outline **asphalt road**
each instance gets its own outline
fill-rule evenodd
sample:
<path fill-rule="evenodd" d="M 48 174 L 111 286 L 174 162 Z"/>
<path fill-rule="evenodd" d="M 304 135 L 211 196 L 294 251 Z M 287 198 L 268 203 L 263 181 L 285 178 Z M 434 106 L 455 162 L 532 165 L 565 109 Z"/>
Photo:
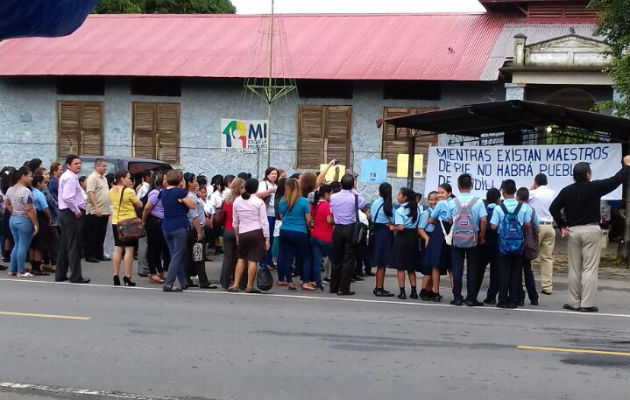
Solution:
<path fill-rule="evenodd" d="M 108 263 L 83 265 L 94 284 L 84 285 L 51 283 L 50 277 L 22 282 L 2 275 L 0 279 L 0 400 L 144 398 L 211 399 L 408 399 L 412 398 L 521 399 L 628 399 L 630 391 L 630 288 L 627 280 L 601 280 L 598 296 L 599 315 L 562 311 L 567 287 L 563 277 L 557 277 L 553 296 L 541 296 L 541 306 L 514 310 L 501 310 L 494 307 L 471 308 L 448 306 L 449 296 L 440 304 L 371 297 L 372 281 L 353 284 L 360 296 L 345 299 L 328 294 L 307 294 L 274 288 L 271 294 L 251 295 L 193 289 L 183 293 L 164 293 L 142 280 L 138 288 L 111 287 Z M 211 278 L 218 278 L 218 263 L 207 263 Z M 396 286 L 393 274 L 386 279 L 389 287 Z"/>

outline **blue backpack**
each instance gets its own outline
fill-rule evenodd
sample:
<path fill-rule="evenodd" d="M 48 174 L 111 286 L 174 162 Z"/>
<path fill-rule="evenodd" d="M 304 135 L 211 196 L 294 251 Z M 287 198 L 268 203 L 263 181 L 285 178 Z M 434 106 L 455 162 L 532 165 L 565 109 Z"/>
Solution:
<path fill-rule="evenodd" d="M 518 214 L 523 203 L 519 203 L 513 212 L 510 214 L 504 204 L 500 205 L 505 215 L 501 223 L 499 231 L 499 250 L 502 255 L 522 255 L 524 242 L 523 225 L 518 219 Z"/>

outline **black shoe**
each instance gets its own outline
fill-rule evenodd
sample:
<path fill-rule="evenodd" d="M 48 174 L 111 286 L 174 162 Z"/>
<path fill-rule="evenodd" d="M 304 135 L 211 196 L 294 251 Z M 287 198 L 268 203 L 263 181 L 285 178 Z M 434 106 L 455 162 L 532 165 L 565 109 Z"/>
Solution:
<path fill-rule="evenodd" d="M 598 307 L 593 306 L 591 307 L 581 307 L 579 310 L 579 311 L 584 312 L 599 312 Z"/>
<path fill-rule="evenodd" d="M 543 290 L 542 289 L 541 293 L 547 295 L 551 295 L 552 293 L 551 291 Z"/>
<path fill-rule="evenodd" d="M 182 292 L 184 289 L 180 287 L 179 288 L 175 288 L 172 286 L 169 287 L 165 286 L 163 288 L 164 293 L 165 292 Z"/>
<path fill-rule="evenodd" d="M 328 283 L 330 282 L 330 278 L 325 278 L 327 277 L 323 278 L 324 283 L 325 282 L 329 282 Z"/>
<path fill-rule="evenodd" d="M 391 292 L 387 290 L 383 289 L 381 289 L 382 296 L 385 297 L 393 297 L 395 296 L 394 293 Z"/>
<path fill-rule="evenodd" d="M 86 284 L 90 282 L 90 279 L 88 278 L 82 278 L 81 280 L 77 281 L 70 281 L 71 283 Z"/>
<path fill-rule="evenodd" d="M 143 277 L 148 277 L 148 274 L 142 273 L 138 273 L 138 276 Z"/>
<path fill-rule="evenodd" d="M 113 278 L 114 287 L 115 286 L 120 286 L 121 284 L 120 279 L 118 275 L 115 275 Z"/>
<path fill-rule="evenodd" d="M 245 292 L 251 294 L 260 294 L 261 292 L 260 290 L 253 288 L 249 289 L 246 289 Z"/>
<path fill-rule="evenodd" d="M 401 291 L 399 295 L 398 294 L 397 298 L 403 300 L 407 298 L 406 293 L 403 291 Z"/>
<path fill-rule="evenodd" d="M 352 281 L 364 281 L 364 279 L 359 276 L 354 276 L 356 277 L 352 278 Z"/>
<path fill-rule="evenodd" d="M 516 309 L 518 306 L 516 304 L 512 303 L 508 303 L 506 306 L 506 308 L 511 309 Z"/>
<path fill-rule="evenodd" d="M 497 308 L 500 308 L 505 309 L 509 307 L 504 303 L 498 303 L 497 306 Z"/>
<path fill-rule="evenodd" d="M 192 281 L 188 281 L 186 286 L 189 287 L 197 287 L 200 286 Z"/>
<path fill-rule="evenodd" d="M 100 258 L 97 260 L 101 261 L 105 262 L 112 261 L 112 259 L 108 257 L 104 257 Z"/>
<path fill-rule="evenodd" d="M 125 286 L 133 287 L 136 286 L 136 283 L 132 281 L 129 277 L 125 276 L 124 275 L 123 279 Z"/>
<path fill-rule="evenodd" d="M 0 271 L 3 270 L 7 270 L 8 268 L 8 266 L 4 265 L 0 265 Z"/>
<path fill-rule="evenodd" d="M 440 292 L 436 293 L 434 291 L 434 294 L 432 300 L 434 302 L 441 302 L 441 299 L 444 297 L 438 293 Z"/>
<path fill-rule="evenodd" d="M 338 294 L 336 295 L 341 296 L 350 296 L 355 295 L 355 292 L 354 291 L 342 292 L 341 291 L 336 293 Z"/>
<path fill-rule="evenodd" d="M 99 263 L 99 260 L 97 258 L 89 257 L 91 258 L 86 258 L 85 261 L 89 263 Z"/>
<path fill-rule="evenodd" d="M 199 288 L 202 289 L 215 289 L 219 288 L 215 285 L 211 285 L 210 284 L 206 285 L 200 285 Z"/>
<path fill-rule="evenodd" d="M 371 271 L 365 271 L 365 275 L 368 276 L 375 276 L 375 274 Z"/>
<path fill-rule="evenodd" d="M 563 309 L 564 309 L 572 311 L 580 311 L 580 308 L 576 308 L 571 306 L 572 305 L 566 304 L 563 305 Z"/>
<path fill-rule="evenodd" d="M 50 274 L 46 272 L 44 272 L 38 269 L 39 270 L 32 269 L 31 273 L 36 276 L 49 276 Z"/>
<path fill-rule="evenodd" d="M 55 282 L 60 282 L 69 281 L 69 278 L 67 277 L 63 277 L 61 278 L 55 278 Z"/>
<path fill-rule="evenodd" d="M 451 301 L 450 304 L 456 306 L 461 306 L 463 305 L 463 301 L 460 299 L 455 299 Z"/>
<path fill-rule="evenodd" d="M 410 298 L 413 299 L 418 299 L 419 297 L 417 292 L 415 288 L 412 288 L 410 295 Z"/>
<path fill-rule="evenodd" d="M 535 300 L 531 300 L 530 303 L 531 305 L 538 306 L 539 304 L 538 299 L 533 299 Z"/>
<path fill-rule="evenodd" d="M 480 302 L 475 299 L 471 299 L 473 300 L 468 300 L 464 303 L 469 307 L 474 307 L 483 306 L 483 303 Z"/>
<path fill-rule="evenodd" d="M 483 302 L 484 304 L 489 305 L 494 305 L 496 304 L 496 300 L 494 299 L 486 298 Z"/>
<path fill-rule="evenodd" d="M 524 307 L 524 301 L 519 301 L 517 304 L 517 306 L 522 307 Z"/>

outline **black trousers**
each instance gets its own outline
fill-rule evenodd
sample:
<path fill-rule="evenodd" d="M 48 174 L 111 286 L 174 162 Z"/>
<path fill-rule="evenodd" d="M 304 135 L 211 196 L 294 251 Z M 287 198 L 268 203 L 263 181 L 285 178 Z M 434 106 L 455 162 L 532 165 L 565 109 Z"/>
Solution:
<path fill-rule="evenodd" d="M 151 274 L 156 274 L 167 270 L 170 262 L 170 254 L 162 229 L 162 221 L 160 218 L 150 215 L 147 220 L 146 226 L 147 242 L 147 261 L 149 268 Z"/>
<path fill-rule="evenodd" d="M 333 244 L 331 256 L 331 261 L 332 265 L 331 270 L 330 293 L 334 293 L 341 292 L 346 293 L 350 291 L 350 286 L 354 271 L 356 260 L 356 246 L 353 242 L 353 225 L 335 225 L 333 233 Z"/>
<path fill-rule="evenodd" d="M 486 243 L 479 246 L 479 260 L 476 293 L 480 291 L 488 264 L 490 265 L 490 280 L 487 292 L 486 299 L 495 300 L 499 291 L 499 280 L 498 249 L 498 244 L 496 238 L 493 240 L 488 237 L 486 239 Z"/>
<path fill-rule="evenodd" d="M 195 275 L 197 275 L 199 280 L 199 286 L 201 287 L 210 285 L 205 268 L 205 261 L 201 261 L 197 262 L 193 260 L 193 251 L 192 253 L 193 246 L 197 241 L 197 232 L 193 230 L 188 232 L 187 242 L 187 246 L 185 258 L 185 270 L 187 278 L 190 283 L 190 278 Z"/>
<path fill-rule="evenodd" d="M 84 228 L 85 242 L 85 253 L 84 255 L 86 259 L 91 258 L 100 259 L 104 258 L 103 249 L 103 244 L 105 239 L 107 228 L 109 215 L 104 215 L 100 216 L 89 214 L 85 216 Z"/>
<path fill-rule="evenodd" d="M 478 259 L 478 247 L 468 248 L 458 248 L 452 245 L 451 250 L 452 269 L 453 279 L 453 287 L 452 291 L 455 300 L 463 300 L 462 294 L 463 279 L 464 259 L 466 259 L 467 293 L 466 300 L 476 300 L 478 292 L 477 286 L 478 272 L 477 268 L 479 260 Z"/>
<path fill-rule="evenodd" d="M 517 305 L 519 300 L 519 288 L 521 291 L 521 283 L 522 265 L 523 259 L 522 255 L 504 255 L 499 252 L 498 257 L 499 267 L 500 271 L 499 275 L 500 279 L 499 295 L 498 304 L 508 304 Z"/>
<path fill-rule="evenodd" d="M 535 280 L 532 269 L 530 260 L 523 259 L 523 273 L 528 297 L 530 301 L 538 300 L 539 296 L 536 289 L 536 285 Z M 523 289 L 522 284 L 519 284 L 519 298 L 520 302 L 524 302 L 525 296 L 525 292 Z"/>
<path fill-rule="evenodd" d="M 69 280 L 72 282 L 81 282 L 83 278 L 81 268 L 81 256 L 82 234 L 84 219 L 83 215 L 77 218 L 72 211 L 66 209 L 60 211 L 59 222 L 60 230 L 59 251 L 57 259 L 57 263 L 55 279 L 58 281 L 65 280 L 69 269 L 71 274 Z"/>

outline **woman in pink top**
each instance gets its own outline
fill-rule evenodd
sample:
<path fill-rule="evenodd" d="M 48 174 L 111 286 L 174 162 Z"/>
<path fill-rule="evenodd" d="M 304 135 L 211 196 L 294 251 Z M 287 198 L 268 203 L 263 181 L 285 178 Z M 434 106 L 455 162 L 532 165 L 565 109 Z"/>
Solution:
<path fill-rule="evenodd" d="M 316 193 L 315 198 L 315 204 L 312 211 L 313 221 L 313 228 L 311 231 L 311 244 L 313 255 L 313 268 L 316 273 L 315 278 L 316 284 L 319 289 L 323 290 L 321 279 L 321 269 L 322 259 L 324 256 L 329 257 L 332 250 L 332 237 L 334 222 L 329 202 L 333 191 L 331 185 L 323 184 Z"/>
<path fill-rule="evenodd" d="M 227 290 L 230 292 L 237 292 L 240 279 L 245 270 L 246 262 L 248 267 L 248 275 L 246 293 L 260 293 L 260 291 L 254 288 L 254 281 L 257 270 L 257 265 L 265 256 L 265 252 L 270 248 L 269 229 L 265 203 L 255 195 L 258 189 L 259 183 L 257 179 L 249 178 L 245 184 L 245 192 L 233 202 L 233 225 L 236 236 L 238 259 L 236 267 L 233 285 Z"/>

